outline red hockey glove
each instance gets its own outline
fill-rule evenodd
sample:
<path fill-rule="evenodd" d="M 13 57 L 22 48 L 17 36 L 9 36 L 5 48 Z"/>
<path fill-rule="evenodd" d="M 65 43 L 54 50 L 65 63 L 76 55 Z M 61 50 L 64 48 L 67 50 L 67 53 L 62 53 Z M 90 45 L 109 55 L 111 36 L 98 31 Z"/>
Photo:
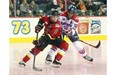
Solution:
<path fill-rule="evenodd" d="M 37 33 L 41 30 L 40 29 L 37 25 L 35 28 L 35 33 Z"/>

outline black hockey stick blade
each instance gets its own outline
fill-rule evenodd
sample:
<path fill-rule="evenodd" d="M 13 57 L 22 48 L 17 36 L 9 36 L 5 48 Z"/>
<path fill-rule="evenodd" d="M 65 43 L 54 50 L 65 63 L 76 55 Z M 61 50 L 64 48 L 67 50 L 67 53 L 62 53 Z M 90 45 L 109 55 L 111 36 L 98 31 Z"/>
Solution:
<path fill-rule="evenodd" d="M 42 69 L 40 68 L 33 67 L 33 70 L 38 71 L 42 71 Z"/>
<path fill-rule="evenodd" d="M 95 48 L 99 48 L 101 44 L 101 43 L 100 39 L 99 42 L 95 47 Z"/>
<path fill-rule="evenodd" d="M 101 44 L 101 43 L 100 39 L 98 43 L 96 46 L 89 44 L 87 44 L 95 48 L 99 48 Z"/>
<path fill-rule="evenodd" d="M 83 41 L 83 40 L 79 40 L 82 42 L 86 44 L 95 48 L 99 48 L 101 44 L 101 41 L 99 40 L 98 44 L 95 46 L 86 42 Z"/>

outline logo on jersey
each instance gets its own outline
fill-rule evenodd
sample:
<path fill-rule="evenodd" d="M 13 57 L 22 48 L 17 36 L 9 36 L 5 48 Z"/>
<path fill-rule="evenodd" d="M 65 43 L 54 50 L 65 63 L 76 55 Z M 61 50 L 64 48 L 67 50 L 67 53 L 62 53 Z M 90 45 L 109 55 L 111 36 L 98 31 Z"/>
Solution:
<path fill-rule="evenodd" d="M 65 18 L 64 18 L 61 20 L 65 21 Z"/>
<path fill-rule="evenodd" d="M 60 27 L 60 25 L 59 24 L 55 24 L 55 27 Z"/>

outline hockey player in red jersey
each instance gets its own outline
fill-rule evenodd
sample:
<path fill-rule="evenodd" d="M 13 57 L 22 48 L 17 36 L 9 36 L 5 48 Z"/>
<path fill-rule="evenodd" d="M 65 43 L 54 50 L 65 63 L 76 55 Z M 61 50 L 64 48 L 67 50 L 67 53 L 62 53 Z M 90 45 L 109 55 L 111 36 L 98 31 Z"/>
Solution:
<path fill-rule="evenodd" d="M 78 49 L 78 51 L 83 57 L 85 59 L 91 62 L 94 61 L 92 60 L 94 59 L 87 55 L 87 54 L 83 46 L 79 40 L 79 37 L 77 31 L 78 21 L 79 23 L 78 16 L 74 13 L 76 13 L 76 8 L 73 4 L 69 4 L 67 10 L 68 11 L 63 12 L 60 17 L 59 19 L 61 23 L 63 32 L 63 35 L 66 35 L 68 38 L 69 36 L 69 38 L 73 44 L 73 46 L 74 46 L 77 51 Z M 47 56 L 46 59 L 46 63 L 48 64 L 52 62 L 56 53 L 57 47 L 56 46 L 52 46 L 51 50 L 49 51 Z"/>
<path fill-rule="evenodd" d="M 42 17 L 39 21 L 36 27 L 35 28 L 35 32 L 37 33 L 44 27 L 45 27 L 44 32 L 44 33 L 40 38 L 39 40 L 36 40 L 32 43 L 36 46 L 36 55 L 38 54 L 45 49 L 48 45 L 49 44 L 53 45 L 61 49 L 61 50 L 58 51 L 57 55 L 56 55 L 54 60 L 53 63 L 53 64 L 57 66 L 61 65 L 61 63 L 59 62 L 64 55 L 65 53 L 68 49 L 68 43 L 61 38 L 61 33 L 62 35 L 61 29 L 62 29 L 59 19 L 59 15 L 58 10 L 53 8 L 52 10 L 51 8 L 51 15 L 49 17 L 47 16 Z M 30 52 L 19 62 L 19 64 L 25 66 L 26 64 L 26 62 L 30 60 L 30 57 L 32 57 L 34 53 L 35 47 L 33 48 L 32 48 Z"/>

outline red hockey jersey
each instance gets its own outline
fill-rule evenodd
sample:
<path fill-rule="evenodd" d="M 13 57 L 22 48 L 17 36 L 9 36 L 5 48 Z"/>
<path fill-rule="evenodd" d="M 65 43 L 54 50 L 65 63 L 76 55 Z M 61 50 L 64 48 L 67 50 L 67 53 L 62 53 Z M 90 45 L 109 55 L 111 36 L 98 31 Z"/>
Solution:
<path fill-rule="evenodd" d="M 49 35 L 47 34 L 51 35 L 52 38 L 56 38 L 61 36 L 62 32 L 61 31 L 62 27 L 61 26 L 60 21 L 58 21 L 54 23 L 53 24 L 50 20 L 50 17 L 46 16 L 45 16 L 41 18 L 43 19 L 42 20 L 44 23 L 45 29 L 44 30 L 44 34 Z"/>

